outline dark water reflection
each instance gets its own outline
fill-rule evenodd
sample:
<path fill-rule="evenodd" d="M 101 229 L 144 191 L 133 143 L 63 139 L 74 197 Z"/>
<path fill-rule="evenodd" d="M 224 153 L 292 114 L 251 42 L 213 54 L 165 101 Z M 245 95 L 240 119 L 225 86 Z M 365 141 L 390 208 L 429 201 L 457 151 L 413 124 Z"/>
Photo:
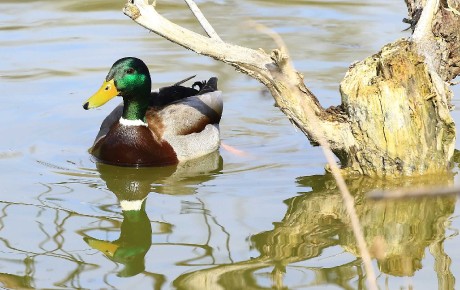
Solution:
<path fill-rule="evenodd" d="M 52 288 L 181 289 L 365 289 L 365 274 L 335 182 L 324 171 L 325 162 L 320 149 L 310 146 L 301 132 L 296 131 L 259 84 L 225 65 L 194 54 L 140 28 L 120 12 L 126 0 L 68 1 L 42 0 L 12 1 L 0 1 L 0 85 L 2 92 L 0 113 L 0 285 L 10 289 L 48 289 Z M 87 152 L 103 118 L 116 104 L 110 103 L 95 111 L 85 112 L 80 106 L 100 83 L 115 60 L 130 55 L 142 58 L 150 67 L 155 88 L 195 74 L 204 79 L 216 74 L 226 102 L 221 128 L 223 142 L 245 152 L 239 156 L 222 149 L 218 154 L 178 166 L 150 169 L 119 168 L 95 163 Z M 247 23 L 250 18 L 269 27 L 283 36 L 297 69 L 305 74 L 306 82 L 325 107 L 339 103 L 338 84 L 350 64 L 374 53 L 386 43 L 407 35 L 402 19 L 406 15 L 403 1 L 338 1 L 199 0 L 199 4 L 219 34 L 226 41 L 269 51 L 275 46 L 272 39 L 253 30 Z M 381 289 L 454 289 L 455 278 L 460 276 L 458 241 L 458 213 L 456 197 L 385 201 L 368 200 L 365 195 L 372 189 L 433 185 L 448 186 L 459 183 L 456 169 L 452 175 L 429 178 L 381 181 L 362 178 L 348 180 L 372 255 Z M 198 32 L 202 31 L 182 1 L 158 0 L 158 9 L 165 16 Z M 460 120 L 456 109 L 453 118 Z"/>

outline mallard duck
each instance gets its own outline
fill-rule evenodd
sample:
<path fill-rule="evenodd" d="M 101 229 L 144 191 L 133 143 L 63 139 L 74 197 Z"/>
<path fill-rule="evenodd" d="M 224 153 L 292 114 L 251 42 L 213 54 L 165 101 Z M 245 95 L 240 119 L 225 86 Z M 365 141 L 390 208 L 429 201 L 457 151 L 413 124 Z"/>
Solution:
<path fill-rule="evenodd" d="M 223 107 L 221 92 L 217 90 L 217 78 L 212 78 L 204 82 L 197 82 L 190 88 L 181 86 L 180 83 L 151 92 L 151 80 L 149 70 L 142 60 L 133 57 L 121 58 L 114 63 L 100 89 L 84 103 L 83 108 L 87 110 L 101 106 L 114 97 L 121 96 L 124 102 L 114 109 L 103 121 L 93 145 L 90 149 L 90 153 L 102 162 L 115 165 L 128 166 L 162 166 L 174 164 L 206 155 L 218 149 L 220 144 L 219 131 L 219 123 L 221 118 Z"/>

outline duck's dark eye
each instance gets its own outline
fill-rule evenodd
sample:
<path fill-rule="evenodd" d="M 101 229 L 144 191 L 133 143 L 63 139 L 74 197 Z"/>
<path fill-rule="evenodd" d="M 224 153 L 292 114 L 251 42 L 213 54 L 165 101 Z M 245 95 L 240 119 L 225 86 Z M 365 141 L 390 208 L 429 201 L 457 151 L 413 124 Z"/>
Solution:
<path fill-rule="evenodd" d="M 126 71 L 127 74 L 133 74 L 135 70 L 132 68 L 128 68 Z"/>

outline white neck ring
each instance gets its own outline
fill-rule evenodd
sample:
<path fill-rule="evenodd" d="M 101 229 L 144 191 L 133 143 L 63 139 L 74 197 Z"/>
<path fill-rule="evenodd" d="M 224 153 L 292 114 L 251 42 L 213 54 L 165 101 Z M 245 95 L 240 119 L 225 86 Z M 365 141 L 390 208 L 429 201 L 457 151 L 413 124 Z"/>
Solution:
<path fill-rule="evenodd" d="M 120 201 L 120 205 L 122 209 L 122 211 L 137 211 L 141 210 L 143 202 L 144 202 L 145 198 L 144 199 L 138 200 L 122 200 Z"/>
<path fill-rule="evenodd" d="M 146 123 L 142 120 L 136 119 L 138 120 L 132 120 L 124 119 L 122 116 L 119 121 L 121 125 L 128 126 L 143 126 L 148 127 L 148 124 Z"/>

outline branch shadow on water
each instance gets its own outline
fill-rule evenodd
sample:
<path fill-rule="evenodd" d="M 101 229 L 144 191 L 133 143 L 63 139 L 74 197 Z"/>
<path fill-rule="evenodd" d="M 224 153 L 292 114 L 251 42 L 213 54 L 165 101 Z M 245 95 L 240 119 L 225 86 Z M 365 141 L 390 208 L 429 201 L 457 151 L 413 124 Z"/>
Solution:
<path fill-rule="evenodd" d="M 249 260 L 228 264 L 184 274 L 175 280 L 174 285 L 179 289 L 283 289 L 324 285 L 336 285 L 344 289 L 365 289 L 365 275 L 359 253 L 343 203 L 341 195 L 336 186 L 332 176 L 328 175 L 298 177 L 297 182 L 299 187 L 310 189 L 284 201 L 288 208 L 283 219 L 274 223 L 273 229 L 253 235 L 250 239 L 252 247 L 259 252 L 259 256 Z M 388 279 L 413 276 L 423 267 L 422 262 L 427 249 L 434 258 L 434 271 L 433 275 L 437 277 L 439 289 L 453 289 L 455 280 L 450 268 L 451 260 L 444 251 L 443 243 L 446 238 L 447 221 L 454 212 L 457 196 L 431 197 L 397 200 L 383 200 L 377 201 L 366 198 L 366 194 L 373 189 L 430 186 L 446 186 L 453 183 L 453 174 L 384 180 L 361 177 L 346 179 L 347 184 L 355 199 L 355 206 L 373 260 L 377 263 L 380 273 L 378 281 L 382 286 Z M 326 249 L 338 247 L 356 258 L 351 261 L 343 262 L 344 258 L 320 257 Z M 270 275 L 270 286 L 263 280 L 261 273 Z M 310 266 L 318 263 L 318 259 L 327 261 L 327 266 Z M 396 280 L 396 283 L 405 284 L 405 280 Z M 295 272 L 303 273 L 300 277 Z"/>

